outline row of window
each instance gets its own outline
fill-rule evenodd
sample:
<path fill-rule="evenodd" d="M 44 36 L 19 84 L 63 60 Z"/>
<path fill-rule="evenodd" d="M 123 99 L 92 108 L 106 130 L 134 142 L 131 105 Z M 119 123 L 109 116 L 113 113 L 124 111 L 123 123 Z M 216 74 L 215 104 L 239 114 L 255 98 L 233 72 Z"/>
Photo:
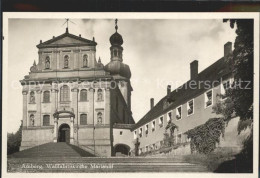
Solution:
<path fill-rule="evenodd" d="M 60 101 L 70 101 L 70 90 L 68 86 L 66 85 L 65 85 L 61 87 L 60 92 Z M 87 101 L 87 91 L 86 89 L 82 89 L 81 91 L 80 89 L 80 101 Z M 46 103 L 50 102 L 50 91 L 44 91 L 43 94 L 43 102 Z M 98 89 L 97 94 L 97 99 L 98 101 L 102 101 L 103 99 L 103 93 L 102 89 Z M 30 93 L 30 103 L 35 103 L 35 93 L 36 92 L 32 91 Z"/>
<path fill-rule="evenodd" d="M 63 65 L 65 69 L 68 68 L 69 68 L 69 56 L 67 55 L 65 55 L 63 61 L 64 59 L 63 64 Z M 83 66 L 81 67 L 88 67 L 88 56 L 86 53 L 85 55 L 83 55 L 82 60 Z M 51 69 L 50 62 L 50 58 L 48 55 L 45 59 L 45 69 Z"/>
<path fill-rule="evenodd" d="M 87 114 L 81 114 L 80 117 L 80 125 L 86 125 L 88 124 L 87 119 Z M 50 124 L 50 115 L 43 115 L 43 126 L 49 126 Z M 98 112 L 97 115 L 97 124 L 102 124 L 103 122 L 103 116 L 102 112 Z M 34 114 L 30 114 L 30 124 L 28 125 L 32 126 L 35 126 L 35 116 Z"/>
<path fill-rule="evenodd" d="M 212 106 L 213 102 L 213 91 L 212 89 L 204 93 L 204 104 L 205 108 Z M 187 116 L 194 114 L 194 98 L 186 103 L 187 105 Z M 224 92 L 223 90 L 221 93 L 223 94 L 223 98 L 221 99 L 225 98 L 225 94 L 226 92 L 230 87 L 230 80 L 228 80 L 222 83 Z M 181 105 L 176 108 L 176 120 L 180 120 L 182 117 L 182 105 Z M 159 126 L 160 128 L 163 127 L 164 123 L 164 116 L 161 116 L 159 119 Z M 171 111 L 167 113 L 167 121 L 168 123 L 171 119 L 172 121 L 172 113 Z M 147 136 L 149 132 L 149 123 L 145 125 L 145 135 Z M 143 129 L 141 126 L 138 133 L 140 138 L 143 136 Z M 156 131 L 155 130 L 155 120 L 153 120 L 151 124 L 152 128 L 152 132 Z M 134 131 L 134 138 L 138 137 L 137 136 L 137 131 Z"/>

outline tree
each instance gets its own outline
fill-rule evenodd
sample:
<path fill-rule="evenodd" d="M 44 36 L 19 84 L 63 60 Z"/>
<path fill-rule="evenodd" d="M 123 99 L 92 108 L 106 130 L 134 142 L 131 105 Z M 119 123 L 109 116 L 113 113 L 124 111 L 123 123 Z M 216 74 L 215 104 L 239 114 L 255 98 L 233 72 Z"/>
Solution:
<path fill-rule="evenodd" d="M 179 129 L 177 128 L 179 127 L 170 120 L 169 121 L 167 124 L 165 128 L 164 139 L 164 144 L 167 146 L 172 146 L 174 142 L 174 133 L 175 129 Z M 170 136 L 167 132 L 168 129 L 170 132 Z"/>
<path fill-rule="evenodd" d="M 19 151 L 19 147 L 21 146 L 22 134 L 22 121 L 21 124 L 18 130 L 15 134 L 11 133 L 8 133 L 7 136 L 8 137 L 7 140 L 7 154 L 9 155 L 11 154 Z"/>
<path fill-rule="evenodd" d="M 253 89 L 254 83 L 253 79 L 254 71 L 253 56 L 254 52 L 253 45 L 254 45 L 253 40 L 254 36 L 253 31 L 254 28 L 253 19 L 224 19 L 223 22 L 229 22 L 231 28 L 237 27 L 236 32 L 237 36 L 235 40 L 234 46 L 234 50 L 232 55 L 229 59 L 232 64 L 232 71 L 234 78 L 234 82 L 231 88 L 227 91 L 226 95 L 228 99 L 224 100 L 222 103 L 218 103 L 213 109 L 218 114 L 222 114 L 224 117 L 226 122 L 233 118 L 233 113 L 240 118 L 237 129 L 239 135 L 242 130 L 246 130 L 249 126 L 251 129 L 250 135 L 244 142 L 243 149 L 241 153 L 237 158 L 238 160 L 242 160 L 242 164 L 247 167 L 246 170 L 252 170 L 253 160 L 253 126 L 252 128 L 253 120 Z"/>

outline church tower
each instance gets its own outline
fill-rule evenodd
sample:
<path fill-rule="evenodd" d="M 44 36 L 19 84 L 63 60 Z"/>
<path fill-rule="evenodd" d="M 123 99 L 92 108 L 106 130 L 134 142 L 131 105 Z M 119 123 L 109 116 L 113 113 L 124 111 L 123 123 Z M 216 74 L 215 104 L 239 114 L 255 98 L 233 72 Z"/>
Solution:
<path fill-rule="evenodd" d="M 131 76 L 131 72 L 129 67 L 128 65 L 123 63 L 123 50 L 122 43 L 123 45 L 123 40 L 122 36 L 118 33 L 117 18 L 115 21 L 115 28 L 116 32 L 110 37 L 110 45 L 111 43 L 110 51 L 111 59 L 110 57 L 110 62 L 105 66 L 105 70 L 111 74 L 116 81 L 121 92 L 129 109 L 131 110 L 131 93 L 133 90 L 130 81 Z"/>

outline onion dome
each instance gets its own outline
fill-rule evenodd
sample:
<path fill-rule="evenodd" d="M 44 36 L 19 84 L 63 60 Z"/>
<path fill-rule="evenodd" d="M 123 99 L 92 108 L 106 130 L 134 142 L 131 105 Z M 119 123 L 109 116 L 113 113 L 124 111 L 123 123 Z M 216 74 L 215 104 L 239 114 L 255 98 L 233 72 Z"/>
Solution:
<path fill-rule="evenodd" d="M 112 75 L 121 75 L 119 76 L 125 77 L 129 79 L 131 78 L 131 73 L 130 69 L 128 65 L 121 62 L 115 61 L 110 61 L 105 67 L 104 69 Z"/>
<path fill-rule="evenodd" d="M 110 42 L 112 46 L 117 45 L 121 46 L 123 43 L 123 39 L 121 35 L 117 32 L 115 32 L 110 38 Z"/>

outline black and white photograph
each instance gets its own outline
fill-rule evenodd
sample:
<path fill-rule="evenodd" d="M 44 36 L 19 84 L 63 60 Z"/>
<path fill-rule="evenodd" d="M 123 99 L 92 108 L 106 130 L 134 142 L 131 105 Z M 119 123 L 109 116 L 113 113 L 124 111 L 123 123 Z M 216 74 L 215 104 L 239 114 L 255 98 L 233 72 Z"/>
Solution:
<path fill-rule="evenodd" d="M 195 173 L 198 177 L 221 176 L 233 176 L 253 177 L 258 173 L 259 104 L 259 14 L 255 13 L 180 13 L 37 13 L 4 13 L 3 24 L 3 76 L 2 153 L 2 171 L 4 177 L 17 177 L 19 173 L 35 175 L 47 173 L 55 178 L 56 173 L 86 173 L 168 173 L 167 176 L 189 177 Z"/>

